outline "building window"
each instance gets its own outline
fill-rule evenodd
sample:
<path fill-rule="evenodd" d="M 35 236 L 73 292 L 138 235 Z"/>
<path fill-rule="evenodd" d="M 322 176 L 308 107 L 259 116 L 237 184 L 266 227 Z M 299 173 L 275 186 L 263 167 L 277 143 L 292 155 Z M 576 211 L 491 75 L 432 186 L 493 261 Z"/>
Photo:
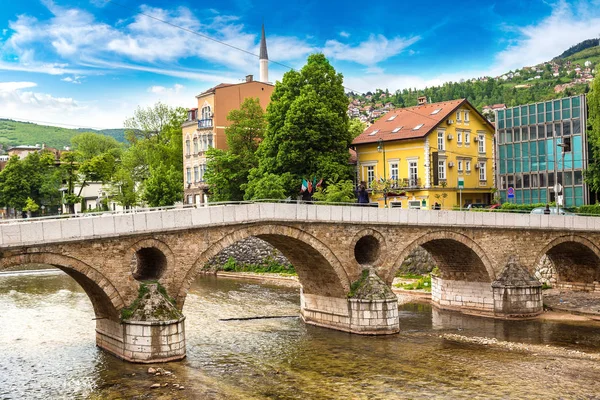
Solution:
<path fill-rule="evenodd" d="M 462 143 L 462 131 L 458 130 L 456 131 L 457 137 L 457 143 Z"/>
<path fill-rule="evenodd" d="M 198 166 L 194 166 L 193 171 L 194 169 L 194 182 L 199 182 L 200 179 L 199 174 L 199 170 Z"/>
<path fill-rule="evenodd" d="M 204 176 L 206 172 L 206 165 L 204 164 L 203 163 L 200 167 L 200 180 L 201 182 L 204 181 Z"/>
<path fill-rule="evenodd" d="M 460 122 L 461 120 L 461 112 L 460 110 L 456 112 L 456 118 L 457 122 Z"/>
<path fill-rule="evenodd" d="M 374 166 L 367 166 L 367 186 L 370 187 L 371 183 L 374 179 L 375 175 L 374 170 Z"/>
<path fill-rule="evenodd" d="M 206 135 L 203 135 L 202 138 L 202 150 L 205 151 L 207 150 L 207 139 Z"/>
<path fill-rule="evenodd" d="M 479 153 L 485 153 L 485 135 L 483 134 L 478 134 L 478 148 Z"/>
<path fill-rule="evenodd" d="M 440 151 L 444 151 L 445 149 L 445 143 L 444 138 L 445 140 L 445 132 L 443 131 L 438 131 L 438 150 Z"/>
<path fill-rule="evenodd" d="M 486 181 L 486 162 L 479 162 L 479 180 L 482 181 Z"/>
<path fill-rule="evenodd" d="M 213 148 L 213 135 L 211 134 L 209 135 L 208 136 L 208 142 L 207 144 L 209 149 L 212 148 Z"/>
<path fill-rule="evenodd" d="M 470 142 L 470 133 L 469 131 L 465 131 L 464 134 L 464 142 L 465 144 L 469 144 Z"/>
<path fill-rule="evenodd" d="M 439 160 L 438 163 L 438 178 L 441 180 L 445 180 L 446 178 L 446 164 L 445 160 Z"/>
<path fill-rule="evenodd" d="M 194 154 L 198 154 L 199 150 L 198 145 L 198 138 L 196 137 L 194 137 L 193 142 L 193 150 Z"/>
<path fill-rule="evenodd" d="M 188 139 L 186 139 L 186 156 L 189 156 L 191 152 L 190 145 L 190 140 Z"/>
<path fill-rule="evenodd" d="M 187 184 L 191 184 L 192 180 L 192 174 L 191 169 L 192 168 L 188 167 L 186 169 L 186 178 Z"/>
<path fill-rule="evenodd" d="M 391 179 L 396 183 L 398 179 L 398 163 L 391 163 L 390 166 Z"/>
<path fill-rule="evenodd" d="M 458 168 L 457 166 L 458 172 L 463 172 L 463 162 L 462 160 L 458 160 Z"/>
<path fill-rule="evenodd" d="M 212 118 L 211 107 L 209 106 L 205 106 L 207 107 L 203 107 L 201 111 L 202 116 L 202 120 L 207 120 Z"/>
<path fill-rule="evenodd" d="M 469 111 L 465 110 L 464 113 L 464 122 L 468 123 L 469 121 Z"/>
<path fill-rule="evenodd" d="M 409 183 L 411 187 L 413 187 L 417 185 L 418 177 L 417 161 L 409 161 Z"/>
<path fill-rule="evenodd" d="M 465 161 L 465 168 L 466 172 L 471 172 L 471 161 Z"/>

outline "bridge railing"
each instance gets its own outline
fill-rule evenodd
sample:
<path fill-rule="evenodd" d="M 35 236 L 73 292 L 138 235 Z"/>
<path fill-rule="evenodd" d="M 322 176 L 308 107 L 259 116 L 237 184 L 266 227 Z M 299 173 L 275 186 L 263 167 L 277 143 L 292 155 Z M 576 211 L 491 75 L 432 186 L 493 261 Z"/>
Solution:
<path fill-rule="evenodd" d="M 232 206 L 246 204 L 275 203 L 282 204 L 310 205 L 323 206 L 340 206 L 363 207 L 379 207 L 378 203 L 335 202 L 309 201 L 282 199 L 258 199 L 260 200 L 212 202 L 200 204 L 182 204 L 170 206 L 150 207 L 141 207 L 125 210 L 84 212 L 72 214 L 62 214 L 27 218 L 5 219 L 0 219 L 0 225 L 10 223 L 29 222 L 50 220 L 80 218 L 99 217 L 105 216 L 154 212 L 170 210 L 225 206 Z M 439 211 L 450 212 L 499 213 L 522 214 L 530 214 L 530 211 L 518 210 L 494 209 L 474 209 L 469 211 L 465 210 L 447 209 L 439 210 L 419 209 L 422 211 L 441 212 Z M 599 217 L 600 215 L 594 214 L 577 213 L 578 216 Z M 407 208 L 397 208 L 391 207 L 397 211 L 408 210 Z"/>

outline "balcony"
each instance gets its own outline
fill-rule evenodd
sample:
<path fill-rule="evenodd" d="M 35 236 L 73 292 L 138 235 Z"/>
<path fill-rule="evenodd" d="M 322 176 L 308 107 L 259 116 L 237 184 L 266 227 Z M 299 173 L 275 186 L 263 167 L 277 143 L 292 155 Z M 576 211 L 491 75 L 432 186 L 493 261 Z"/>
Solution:
<path fill-rule="evenodd" d="M 402 185 L 404 188 L 411 189 L 420 188 L 421 186 L 421 179 L 416 177 L 412 177 L 414 178 L 403 178 L 402 181 Z"/>
<path fill-rule="evenodd" d="M 212 128 L 213 126 L 213 120 L 212 118 L 210 119 L 206 119 L 198 120 L 198 127 L 199 129 L 208 128 Z"/>

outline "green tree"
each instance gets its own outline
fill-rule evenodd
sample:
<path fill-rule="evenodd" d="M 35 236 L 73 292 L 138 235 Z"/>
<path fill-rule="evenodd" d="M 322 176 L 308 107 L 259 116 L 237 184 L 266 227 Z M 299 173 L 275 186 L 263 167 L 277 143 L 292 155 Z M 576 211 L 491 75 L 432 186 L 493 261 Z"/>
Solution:
<path fill-rule="evenodd" d="M 15 155 L 10 158 L 5 167 L 0 174 L 0 205 L 12 208 L 16 210 L 22 210 L 25 206 L 30 193 L 30 183 L 28 179 L 27 172 L 24 163 Z"/>
<path fill-rule="evenodd" d="M 151 168 L 150 175 L 144 187 L 143 198 L 151 207 L 169 206 L 182 199 L 181 181 L 180 180 L 181 175 L 179 171 L 181 167 L 177 168 L 173 166 L 168 167 L 160 163 L 158 166 Z"/>
<path fill-rule="evenodd" d="M 32 213 L 34 213 L 39 210 L 40 206 L 30 197 L 28 197 L 26 201 L 26 204 L 24 208 L 23 207 L 23 211 L 27 211 L 29 217 Z"/>
<path fill-rule="evenodd" d="M 139 196 L 130 191 L 139 191 L 143 198 L 152 199 L 153 204 L 170 205 L 182 198 L 183 192 L 183 153 L 181 133 L 181 125 L 187 117 L 187 111 L 182 108 L 173 108 L 159 102 L 152 107 L 144 108 L 138 107 L 133 116 L 125 121 L 125 134 L 131 146 L 123 153 L 112 184 L 119 187 L 119 192 L 113 191 L 116 195 L 120 204 L 127 207 L 136 204 Z M 145 187 L 149 179 L 159 171 L 166 171 L 170 182 L 166 183 L 161 178 L 154 176 L 148 192 Z M 174 195 L 172 190 L 177 186 L 178 195 Z"/>
<path fill-rule="evenodd" d="M 314 176 L 329 178 L 337 175 L 342 180 L 351 179 L 352 169 L 348 163 L 349 156 L 348 149 L 353 138 L 349 128 L 349 122 L 347 114 L 348 99 L 344 92 L 342 75 L 335 71 L 323 54 L 312 54 L 301 71 L 288 71 L 281 82 L 277 82 L 267 110 L 268 127 L 265 136 L 258 149 L 258 167 L 251 172 L 245 198 L 259 198 L 258 194 L 262 191 L 258 186 L 265 182 L 264 177 L 271 174 L 283 178 L 278 180 L 283 186 L 285 196 L 297 196 L 302 178 Z M 282 177 L 287 173 L 288 177 Z"/>
<path fill-rule="evenodd" d="M 335 179 L 329 179 L 323 187 L 319 187 L 313 195 L 313 200 L 334 203 L 349 203 L 355 201 L 355 197 L 354 193 L 355 189 L 353 182 L 350 180 L 339 180 Z"/>
<path fill-rule="evenodd" d="M 226 118 L 232 123 L 225 129 L 228 150 L 212 149 L 207 151 L 207 168 L 204 176 L 210 188 L 212 201 L 238 201 L 244 199 L 244 192 L 242 188 L 247 184 L 249 171 L 259 165 L 256 154 L 259 144 L 263 137 L 266 125 L 264 114 L 258 98 L 246 98 L 238 110 L 232 110 Z"/>
<path fill-rule="evenodd" d="M 590 91 L 587 96 L 588 114 L 588 129 L 587 134 L 592 156 L 585 174 L 585 179 L 592 191 L 598 193 L 600 190 L 600 77 L 596 76 L 594 80 Z"/>

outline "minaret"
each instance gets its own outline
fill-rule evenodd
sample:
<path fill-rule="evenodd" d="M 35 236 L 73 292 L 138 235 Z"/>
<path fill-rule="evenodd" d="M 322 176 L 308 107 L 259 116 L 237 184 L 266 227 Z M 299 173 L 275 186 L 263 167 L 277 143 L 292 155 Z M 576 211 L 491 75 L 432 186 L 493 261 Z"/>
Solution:
<path fill-rule="evenodd" d="M 260 81 L 264 83 L 268 83 L 268 57 L 266 41 L 265 35 L 264 24 L 262 26 L 262 34 L 260 44 L 260 53 L 259 57 L 260 67 Z"/>

